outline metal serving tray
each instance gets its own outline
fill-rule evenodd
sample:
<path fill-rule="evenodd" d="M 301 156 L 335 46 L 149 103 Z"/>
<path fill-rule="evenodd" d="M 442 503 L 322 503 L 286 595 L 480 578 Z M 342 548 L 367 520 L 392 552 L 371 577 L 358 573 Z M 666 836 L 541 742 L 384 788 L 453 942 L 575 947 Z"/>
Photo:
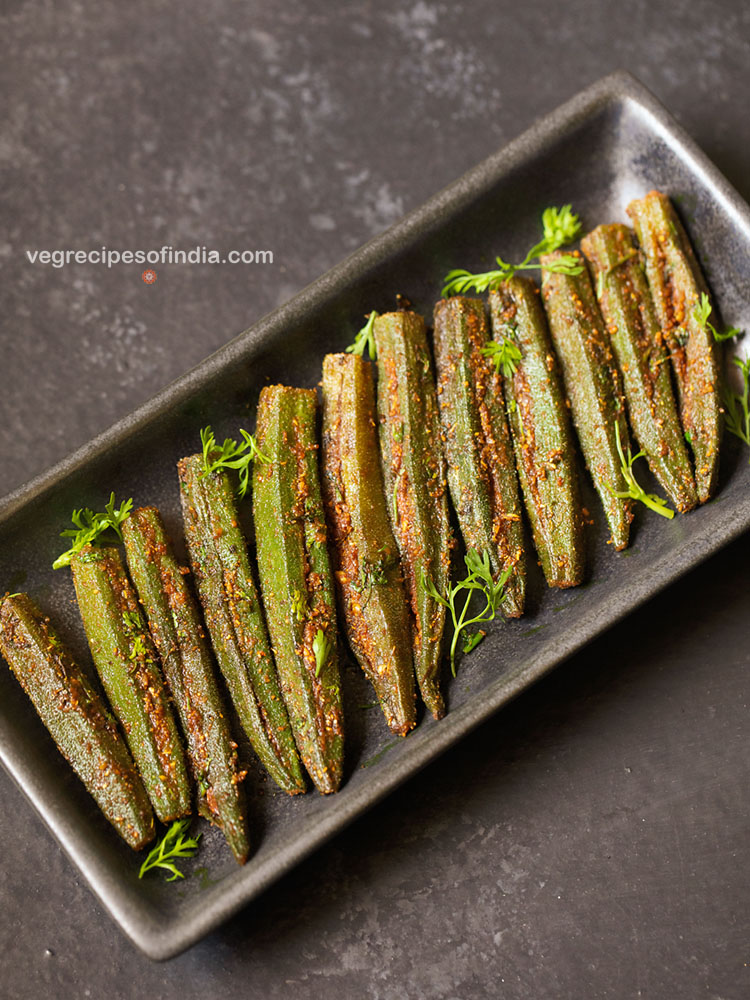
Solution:
<path fill-rule="evenodd" d="M 79 660 L 89 662 L 69 572 L 50 569 L 74 506 L 101 507 L 113 488 L 119 497 L 160 506 L 179 548 L 181 540 L 176 460 L 198 448 L 198 429 L 209 422 L 220 438 L 254 422 L 254 404 L 262 385 L 275 381 L 311 386 L 319 381 L 323 355 L 349 344 L 366 310 L 391 308 L 399 291 L 429 318 L 445 273 L 455 265 L 484 270 L 497 252 L 513 260 L 537 239 L 543 207 L 571 202 L 587 227 L 624 218 L 625 203 L 657 186 L 673 196 L 696 246 L 725 320 L 739 326 L 750 321 L 741 290 L 750 286 L 750 211 L 729 184 L 656 100 L 630 76 L 619 72 L 594 84 L 388 230 L 92 442 L 0 503 L 1 589 L 28 590 L 57 623 Z M 292 801 L 252 769 L 249 778 L 254 855 L 242 870 L 235 863 L 219 832 L 204 825 L 203 849 L 184 868 L 192 877 L 168 885 L 159 876 L 138 881 L 139 858 L 118 840 L 56 749 L 10 672 L 0 668 L 0 758 L 117 923 L 147 955 L 162 960 L 188 947 L 273 883 L 284 872 L 584 644 L 750 526 L 750 470 L 746 456 L 733 439 L 725 441 L 720 492 L 713 503 L 671 522 L 639 509 L 630 550 L 614 553 L 594 496 L 585 497 L 595 523 L 588 529 L 588 584 L 571 591 L 549 591 L 532 566 L 528 614 L 519 621 L 497 624 L 448 686 L 449 714 L 439 724 L 426 717 L 406 740 L 393 740 L 359 671 L 349 664 L 344 679 L 348 733 L 346 781 L 339 795 L 324 799 L 314 792 Z"/>

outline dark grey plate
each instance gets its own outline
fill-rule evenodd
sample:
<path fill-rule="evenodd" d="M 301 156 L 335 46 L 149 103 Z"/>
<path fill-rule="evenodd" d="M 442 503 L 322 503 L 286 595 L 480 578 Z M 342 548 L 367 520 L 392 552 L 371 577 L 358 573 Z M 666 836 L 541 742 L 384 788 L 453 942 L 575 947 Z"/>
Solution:
<path fill-rule="evenodd" d="M 110 491 L 161 506 L 176 538 L 180 533 L 175 460 L 196 448 L 199 427 L 211 422 L 220 437 L 250 423 L 260 386 L 273 380 L 313 386 L 318 380 L 322 355 L 348 344 L 367 309 L 391 307 L 396 292 L 407 294 L 417 309 L 429 315 L 445 272 L 456 265 L 484 270 L 497 252 L 512 260 L 536 240 L 542 208 L 572 202 L 587 226 L 623 217 L 628 199 L 658 186 L 673 195 L 694 240 L 726 321 L 739 325 L 747 318 L 741 291 L 750 281 L 750 211 L 730 186 L 654 98 L 627 74 L 617 73 L 592 86 L 362 249 L 92 443 L 0 503 L 1 589 L 28 589 L 57 622 L 79 659 L 88 660 L 68 572 L 49 569 L 60 548 L 59 533 L 76 505 L 101 506 Z M 162 960 L 189 946 L 270 885 L 280 875 L 559 662 L 750 525 L 750 471 L 746 457 L 732 440 L 725 445 L 720 493 L 716 501 L 671 523 L 640 510 L 630 551 L 613 553 L 593 496 L 586 497 L 595 520 L 589 531 L 589 584 L 570 592 L 548 592 L 537 575 L 531 581 L 529 614 L 522 620 L 495 627 L 449 686 L 450 713 L 440 724 L 426 718 L 405 742 L 391 739 L 359 673 L 350 666 L 345 673 L 348 733 L 347 781 L 337 797 L 288 800 L 251 768 L 252 820 L 256 851 L 244 870 L 236 867 L 219 833 L 206 827 L 201 855 L 185 866 L 193 877 L 176 884 L 137 879 L 139 860 L 116 838 L 64 763 L 10 673 L 0 669 L 0 757 L 116 921 L 146 954 Z"/>

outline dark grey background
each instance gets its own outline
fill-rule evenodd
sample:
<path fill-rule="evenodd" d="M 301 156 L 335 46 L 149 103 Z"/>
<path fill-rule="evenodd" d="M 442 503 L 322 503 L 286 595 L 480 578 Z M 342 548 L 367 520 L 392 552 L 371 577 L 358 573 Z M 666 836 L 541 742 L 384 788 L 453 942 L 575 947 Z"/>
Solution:
<path fill-rule="evenodd" d="M 750 197 L 747 97 L 750 92 L 750 10 L 739 3 L 580 3 L 243 3 L 227 0 L 114 4 L 4 1 L 0 20 L 3 127 L 0 135 L 3 211 L 0 239 L 2 350 L 0 373 L 1 492 L 8 491 L 75 448 L 582 87 L 619 66 L 629 69 L 655 92 L 745 196 Z M 161 967 L 141 956 L 112 925 L 17 789 L 0 773 L 0 996 L 121 997 L 470 998 L 743 998 L 750 995 L 747 872 L 750 601 L 746 537 L 599 640 L 309 860 L 228 925 L 187 954 Z M 24 249 L 118 247 L 273 249 L 273 265 L 157 266 L 158 282 L 146 287 L 139 266 L 32 266 Z"/>

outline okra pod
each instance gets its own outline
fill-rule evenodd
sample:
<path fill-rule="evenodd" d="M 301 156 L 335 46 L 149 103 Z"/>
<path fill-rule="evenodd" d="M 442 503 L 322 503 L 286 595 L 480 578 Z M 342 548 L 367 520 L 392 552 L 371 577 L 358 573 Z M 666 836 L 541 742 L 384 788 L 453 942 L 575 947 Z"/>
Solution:
<path fill-rule="evenodd" d="M 712 331 L 695 316 L 701 293 L 708 291 L 686 233 L 667 196 L 656 190 L 642 198 L 631 202 L 627 210 L 633 222 L 645 258 L 647 275 L 658 319 L 669 348 L 677 385 L 682 425 L 694 456 L 698 502 L 705 503 L 714 492 L 718 478 L 721 413 L 717 356 Z"/>
<path fill-rule="evenodd" d="M 318 474 L 317 397 L 315 390 L 277 386 L 263 388 L 259 399 L 256 437 L 258 447 L 269 462 L 255 462 L 253 476 L 253 509 L 261 592 L 282 690 L 299 754 L 312 780 L 322 794 L 336 792 L 343 774 L 344 727 L 338 656 L 334 582 L 327 547 L 327 533 Z"/>
<path fill-rule="evenodd" d="M 93 660 L 109 701 L 124 731 L 126 739 L 158 818 L 164 823 L 191 812 L 190 786 L 178 730 L 165 689 L 152 639 L 140 610 L 135 592 L 124 569 L 118 548 L 86 546 L 73 556 L 70 563 L 80 612 Z"/>
<path fill-rule="evenodd" d="M 127 747 L 102 699 L 55 634 L 50 621 L 26 594 L 5 595 L 0 605 L 0 650 L 62 754 L 71 765 L 107 819 L 131 848 L 140 849 L 154 838 L 154 817 L 150 802 Z"/>
<path fill-rule="evenodd" d="M 349 642 L 364 672 L 374 688 L 391 732 L 405 736 L 416 723 L 416 697 L 409 617 L 398 551 L 387 514 L 375 427 L 375 402 L 371 364 L 355 354 L 326 355 L 323 365 L 323 455 L 322 478 L 323 496 L 334 549 L 334 567 Z"/>
<path fill-rule="evenodd" d="M 185 533 L 196 584 L 215 653 L 240 721 L 258 757 L 279 786 L 291 794 L 304 792 L 305 783 L 271 651 L 269 641 L 232 490 L 227 474 L 219 469 L 206 476 L 202 454 L 196 454 L 178 462 Z"/>
<path fill-rule="evenodd" d="M 188 761 L 197 791 L 198 812 L 222 830 L 238 862 L 244 864 L 249 852 L 245 797 L 237 761 L 237 747 L 232 739 L 222 697 L 217 686 L 212 659 L 194 598 L 188 588 L 183 569 L 178 563 L 158 509 L 154 507 L 143 507 L 133 511 L 122 527 L 129 571 L 146 614 L 151 632 L 186 740 Z"/>
<path fill-rule="evenodd" d="M 494 340 L 498 343 L 508 339 L 518 350 L 520 358 L 504 376 L 505 396 L 520 482 L 537 552 L 548 584 L 557 587 L 570 587 L 582 583 L 584 571 L 584 543 L 582 510 L 579 498 L 574 457 L 574 447 L 564 395 L 538 292 L 532 281 L 522 277 L 512 277 L 490 294 L 490 308 Z"/>
<path fill-rule="evenodd" d="M 379 316 L 373 323 L 379 376 L 377 396 L 382 467 L 386 497 L 392 498 L 388 508 L 395 538 L 400 552 L 405 585 L 412 613 L 412 637 L 415 672 L 423 701 L 436 719 L 441 719 L 446 712 L 439 682 L 446 608 L 430 595 L 427 584 L 430 580 L 441 594 L 447 591 L 450 578 L 452 535 L 449 517 L 445 461 L 441 444 L 437 397 L 423 318 L 413 312 L 400 311 Z"/>
<path fill-rule="evenodd" d="M 485 354 L 488 338 L 484 303 L 480 299 L 455 296 L 439 301 L 434 310 L 434 342 L 437 371 L 437 388 L 443 439 L 445 443 L 450 491 L 466 547 L 489 555 L 493 575 L 497 578 L 509 567 L 514 567 L 505 587 L 502 609 L 509 618 L 523 614 L 525 598 L 525 565 L 520 501 L 512 444 L 505 411 L 502 375 L 490 358 Z"/>
<path fill-rule="evenodd" d="M 571 255 L 556 251 L 539 258 L 542 268 L 542 293 L 551 336 L 562 370 L 564 384 L 574 424 L 586 464 L 604 509 L 614 548 L 619 551 L 627 547 L 632 517 L 632 503 L 613 494 L 627 491 L 617 444 L 616 426 L 623 451 L 628 449 L 628 430 L 621 382 L 602 317 L 585 263 L 580 274 L 574 275 L 549 269 L 560 257 Z"/>
<path fill-rule="evenodd" d="M 623 382 L 631 427 L 653 473 L 678 510 L 684 512 L 697 505 L 696 487 L 672 389 L 667 353 L 661 328 L 656 318 L 651 294 L 631 230 L 622 223 L 600 225 L 582 240 L 581 247 L 593 270 L 598 297 Z"/>

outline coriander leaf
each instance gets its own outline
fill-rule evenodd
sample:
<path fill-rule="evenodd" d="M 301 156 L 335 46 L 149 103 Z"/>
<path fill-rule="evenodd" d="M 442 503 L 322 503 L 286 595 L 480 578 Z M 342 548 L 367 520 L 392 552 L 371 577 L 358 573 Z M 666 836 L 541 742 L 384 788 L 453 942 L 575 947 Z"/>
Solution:
<path fill-rule="evenodd" d="M 146 654 L 146 649 L 143 636 L 139 634 L 134 638 L 129 656 L 130 660 L 135 661 L 140 656 Z"/>
<path fill-rule="evenodd" d="M 502 371 L 505 376 L 509 378 L 516 372 L 518 363 L 523 359 L 519 347 L 507 338 L 500 341 L 490 340 L 481 350 L 481 354 L 488 358 L 493 362 L 496 372 Z"/>
<path fill-rule="evenodd" d="M 581 224 L 578 215 L 572 212 L 572 206 L 568 204 L 559 209 L 552 207 L 545 209 L 542 216 L 542 222 L 544 236 L 538 254 L 551 252 L 574 240 L 580 232 Z"/>
<path fill-rule="evenodd" d="M 184 877 L 183 873 L 177 868 L 171 859 L 176 858 L 192 858 L 199 848 L 200 834 L 193 838 L 184 837 L 192 821 L 188 818 L 174 821 L 161 841 L 150 852 L 139 870 L 139 878 L 143 878 L 148 871 L 154 868 L 160 868 L 172 873 L 170 877 L 165 880 L 169 882 Z"/>
<path fill-rule="evenodd" d="M 561 208 L 549 207 L 542 213 L 543 238 L 531 248 L 522 262 L 518 264 L 510 264 L 498 256 L 496 260 L 498 269 L 475 274 L 465 269 L 454 269 L 446 275 L 442 292 L 443 297 L 474 290 L 481 293 L 495 288 L 520 270 L 542 269 L 573 275 L 581 274 L 583 270 L 582 260 L 576 254 L 563 254 L 555 261 L 542 265 L 537 260 L 540 256 L 553 252 L 576 238 L 581 228 L 578 216 L 573 212 L 570 204 Z"/>
<path fill-rule="evenodd" d="M 316 662 L 316 677 L 320 676 L 320 672 L 327 661 L 330 655 L 332 648 L 332 641 L 327 637 L 322 629 L 318 629 L 313 641 L 313 650 Z"/>
<path fill-rule="evenodd" d="M 481 293 L 495 288 L 514 273 L 517 268 L 505 262 L 498 256 L 496 260 L 499 269 L 486 272 L 474 274 L 464 269 L 456 269 L 449 272 L 444 279 L 445 283 L 442 293 L 443 297 L 459 294 L 473 290 Z"/>
<path fill-rule="evenodd" d="M 255 438 L 244 429 L 240 428 L 241 442 L 226 437 L 222 445 L 218 445 L 211 427 L 207 426 L 200 431 L 203 457 L 203 476 L 210 476 L 214 471 L 232 469 L 239 473 L 238 497 L 243 498 L 248 490 L 251 464 L 256 460 L 269 464 L 271 460 L 260 451 Z"/>
<path fill-rule="evenodd" d="M 750 446 L 750 358 L 742 359 L 736 357 L 732 359 L 742 374 L 743 384 L 741 392 L 737 393 L 726 385 L 722 385 L 722 399 L 725 410 L 725 425 L 727 430 L 746 444 Z"/>
<path fill-rule="evenodd" d="M 84 508 L 72 511 L 71 519 L 75 527 L 61 532 L 61 537 L 73 539 L 71 546 L 53 562 L 53 569 L 58 569 L 70 564 L 72 556 L 79 552 L 88 544 L 92 544 L 108 531 L 112 531 L 122 542 L 121 524 L 130 516 L 133 503 L 132 497 L 125 501 L 116 509 L 115 504 L 115 495 L 113 491 L 103 513 L 97 513 L 88 508 Z"/>
<path fill-rule="evenodd" d="M 712 310 L 712 308 L 708 297 L 705 293 L 701 293 L 699 301 L 693 309 L 693 316 L 700 327 L 705 328 Z"/>
<path fill-rule="evenodd" d="M 629 489 L 625 491 L 616 491 L 607 484 L 612 495 L 622 499 L 632 499 L 641 502 L 650 509 L 669 519 L 674 518 L 674 512 L 660 496 L 646 493 L 637 481 L 632 468 L 635 461 L 644 455 L 642 451 L 633 455 L 629 444 L 628 448 L 627 459 L 622 448 L 619 427 L 619 421 L 615 421 L 615 428 L 616 445 L 621 462 L 621 472 Z"/>
<path fill-rule="evenodd" d="M 712 307 L 708 295 L 702 291 L 699 301 L 693 309 L 693 317 L 698 324 L 702 329 L 710 331 L 713 337 L 716 342 L 722 342 L 731 339 L 740 335 L 742 331 L 735 327 L 731 327 L 720 333 L 709 320 L 712 311 Z"/>
<path fill-rule="evenodd" d="M 513 570 L 513 565 L 506 567 L 496 581 L 493 576 L 488 553 L 469 549 L 465 556 L 467 574 L 465 578 L 447 589 L 446 594 L 441 594 L 422 569 L 420 574 L 421 582 L 430 596 L 449 610 L 454 630 L 450 647 L 451 671 L 456 676 L 456 651 L 461 634 L 472 625 L 492 621 L 496 617 L 507 581 Z M 471 652 L 485 635 L 481 630 L 466 637 L 462 647 L 465 652 Z M 473 616 L 469 606 L 476 591 L 484 597 L 484 607 Z M 465 595 L 462 605 L 459 597 Z"/>
<path fill-rule="evenodd" d="M 367 322 L 356 335 L 353 343 L 346 348 L 346 352 L 362 356 L 366 348 L 369 354 L 370 360 L 376 360 L 376 347 L 374 337 L 374 323 L 379 314 L 373 310 L 369 315 Z"/>

